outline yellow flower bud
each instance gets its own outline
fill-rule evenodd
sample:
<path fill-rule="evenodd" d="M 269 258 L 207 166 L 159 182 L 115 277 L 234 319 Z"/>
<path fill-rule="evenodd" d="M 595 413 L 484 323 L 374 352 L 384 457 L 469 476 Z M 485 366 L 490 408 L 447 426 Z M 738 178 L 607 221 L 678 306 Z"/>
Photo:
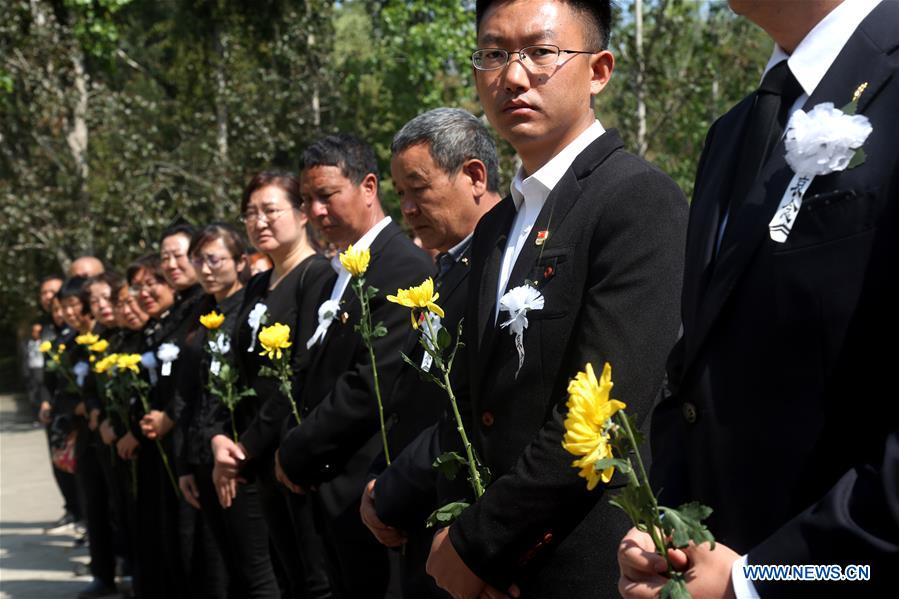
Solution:
<path fill-rule="evenodd" d="M 210 330 L 215 330 L 221 327 L 225 320 L 225 316 L 213 310 L 213 311 L 200 317 L 200 323 L 206 328 Z"/>
<path fill-rule="evenodd" d="M 370 259 L 370 251 L 368 248 L 360 250 L 354 249 L 351 244 L 347 250 L 339 255 L 339 259 L 344 268 L 354 277 L 362 276 L 366 271 L 369 265 Z"/>

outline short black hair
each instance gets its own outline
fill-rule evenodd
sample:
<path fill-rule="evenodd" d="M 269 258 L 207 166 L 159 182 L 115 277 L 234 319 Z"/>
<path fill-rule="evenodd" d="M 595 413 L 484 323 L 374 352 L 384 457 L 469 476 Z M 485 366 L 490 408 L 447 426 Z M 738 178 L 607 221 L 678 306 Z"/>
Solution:
<path fill-rule="evenodd" d="M 185 235 L 189 241 L 192 238 L 196 231 L 195 227 L 185 220 L 180 218 L 173 223 L 166 227 L 162 232 L 159 238 L 160 243 L 167 238 L 176 235 Z"/>
<path fill-rule="evenodd" d="M 85 294 L 89 292 L 87 283 L 88 279 L 81 276 L 74 276 L 64 281 L 56 297 L 61 301 L 70 297 L 74 297 L 78 298 L 82 305 L 82 313 L 85 314 L 89 313 L 89 298 L 85 299 Z"/>
<path fill-rule="evenodd" d="M 54 280 L 57 280 L 61 282 L 65 280 L 61 274 L 49 274 L 42 277 L 39 282 L 39 286 L 43 286 L 47 282 Z"/>
<path fill-rule="evenodd" d="M 585 43 L 591 46 L 582 50 L 604 50 L 608 48 L 610 39 L 612 14 L 611 9 L 611 0 L 559 0 L 571 6 L 573 10 L 588 18 L 592 22 L 585 29 Z M 476 0 L 476 27 L 479 32 L 483 16 L 490 7 L 505 0 Z"/>
<path fill-rule="evenodd" d="M 337 133 L 318 140 L 305 149 L 301 158 L 301 171 L 318 166 L 332 166 L 340 168 L 342 175 L 358 186 L 370 173 L 379 180 L 378 164 L 373 148 L 368 144 L 352 134 L 344 133 Z"/>

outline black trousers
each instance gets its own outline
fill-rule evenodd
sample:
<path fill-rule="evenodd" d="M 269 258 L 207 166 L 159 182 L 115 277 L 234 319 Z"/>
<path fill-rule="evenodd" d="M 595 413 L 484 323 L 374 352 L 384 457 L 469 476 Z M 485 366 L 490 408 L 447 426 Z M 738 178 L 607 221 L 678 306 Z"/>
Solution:
<path fill-rule="evenodd" d="M 315 527 L 311 513 L 303 497 L 294 495 L 276 480 L 274 473 L 274 453 L 257 459 L 255 482 L 258 489 L 264 516 L 268 525 L 271 543 L 275 550 L 274 558 L 280 561 L 280 568 L 290 588 L 282 590 L 282 597 L 293 599 L 329 599 L 333 596 L 325 566 L 324 552 L 319 534 Z"/>
<path fill-rule="evenodd" d="M 180 554 L 180 542 L 178 526 L 179 500 L 167 475 L 157 444 L 142 437 L 137 462 L 137 495 L 135 516 L 135 566 L 139 573 L 135 585 L 138 596 L 144 599 L 158 598 L 177 599 L 188 596 Z M 165 438 L 162 445 L 169 452 Z M 169 464 L 173 463 L 169 455 Z"/>
<path fill-rule="evenodd" d="M 428 529 L 423 526 L 417 529 L 407 531 L 408 540 L 400 556 L 400 564 L 402 595 L 404 599 L 451 599 L 450 595 L 438 587 L 433 579 L 426 571 L 426 565 L 434 535 L 436 529 Z M 391 550 L 397 552 L 400 550 Z"/>
<path fill-rule="evenodd" d="M 319 494 L 313 492 L 309 497 L 313 508 L 316 525 L 320 531 L 325 550 L 327 569 L 334 597 L 338 599 L 348 599 L 383 598 L 387 592 L 390 579 L 390 565 L 386 548 L 379 543 L 361 521 L 358 500 L 342 513 L 335 517 L 330 515 Z"/>
<path fill-rule="evenodd" d="M 179 516 L 178 520 L 182 566 L 187 586 L 187 596 L 194 598 L 217 599 L 227 599 L 229 586 L 229 571 L 226 566 L 219 544 L 215 541 L 204 514 L 182 499 L 179 504 Z"/>
<path fill-rule="evenodd" d="M 113 505 L 113 490 L 108 484 L 111 479 L 112 464 L 109 453 L 100 453 L 106 446 L 97 447 L 95 436 L 87 427 L 79 427 L 76 455 L 76 478 L 81 489 L 86 515 L 90 560 L 90 571 L 93 577 L 112 587 L 115 579 L 116 535 L 113 524 L 121 515 Z"/>
<path fill-rule="evenodd" d="M 222 556 L 230 581 L 232 596 L 247 599 L 279 599 L 280 593 L 273 569 L 269 549 L 269 532 L 263 513 L 258 488 L 253 484 L 241 484 L 230 508 L 221 508 L 212 480 L 212 465 L 193 465 L 193 472 L 200 497 L 202 519 Z"/>
<path fill-rule="evenodd" d="M 64 509 L 67 513 L 71 514 L 75 521 L 82 521 L 84 517 L 83 511 L 81 505 L 81 499 L 77 481 L 74 474 L 61 470 L 52 464 L 52 447 L 50 443 L 50 425 L 46 425 L 45 430 L 47 435 L 48 447 L 48 451 L 51 455 L 51 467 L 55 481 L 64 501 Z"/>

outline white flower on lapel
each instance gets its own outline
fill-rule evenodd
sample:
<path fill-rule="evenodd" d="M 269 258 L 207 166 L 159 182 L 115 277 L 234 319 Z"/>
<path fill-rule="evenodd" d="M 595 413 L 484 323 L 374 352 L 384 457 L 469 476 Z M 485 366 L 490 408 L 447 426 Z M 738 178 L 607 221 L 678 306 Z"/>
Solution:
<path fill-rule="evenodd" d="M 849 114 L 835 107 L 831 102 L 817 104 L 807 113 L 799 109 L 791 116 L 784 139 L 786 161 L 795 173 L 785 192 L 775 213 L 769 224 L 769 237 L 778 244 L 786 242 L 801 208 L 803 196 L 816 176 L 822 176 L 847 169 L 864 161 L 864 152 L 860 149 L 874 128 L 865 115 Z M 856 101 L 864 87 L 860 87 L 847 109 L 852 113 Z"/>
<path fill-rule="evenodd" d="M 73 368 L 73 372 L 76 378 L 76 383 L 79 388 L 84 386 L 85 379 L 90 369 L 89 364 L 83 361 L 80 361 L 75 364 Z"/>
<path fill-rule="evenodd" d="M 167 377 L 171 375 L 172 364 L 178 357 L 180 353 L 180 349 L 177 344 L 169 342 L 160 345 L 156 356 L 162 361 L 161 376 Z"/>
<path fill-rule="evenodd" d="M 873 129 L 869 119 L 863 115 L 850 115 L 834 107 L 833 103 L 828 102 L 817 105 L 807 113 L 801 110 L 794 112 L 788 124 L 785 136 L 786 161 L 795 173 L 801 177 L 823 176 L 833 172 L 845 170 L 858 149 L 862 146 Z"/>
<path fill-rule="evenodd" d="M 312 337 L 306 342 L 307 350 L 323 339 L 329 327 L 335 318 L 339 310 L 339 300 L 333 300 L 329 299 L 321 304 L 318 310 L 318 325 Z"/>
<path fill-rule="evenodd" d="M 158 362 L 155 354 L 151 351 L 141 354 L 141 364 L 148 372 L 151 385 L 155 385 L 158 379 L 157 369 L 158 367 Z"/>
<path fill-rule="evenodd" d="M 516 377 L 522 366 L 524 361 L 523 332 L 528 326 L 527 313 L 532 310 L 538 310 L 543 309 L 545 299 L 539 290 L 529 285 L 521 285 L 506 292 L 500 299 L 500 311 L 505 311 L 509 313 L 509 319 L 501 324 L 501 328 L 509 327 L 511 333 L 515 338 L 515 344 L 519 357 L 519 365 L 516 371 Z"/>
<path fill-rule="evenodd" d="M 247 322 L 251 330 L 251 340 L 247 350 L 248 353 L 253 351 L 255 347 L 255 344 L 259 329 L 264 322 L 267 310 L 267 306 L 261 302 L 257 302 L 247 317 Z"/>
<path fill-rule="evenodd" d="M 221 364 L 218 359 L 213 359 L 210 364 L 210 373 L 214 376 L 218 376 L 221 370 Z"/>

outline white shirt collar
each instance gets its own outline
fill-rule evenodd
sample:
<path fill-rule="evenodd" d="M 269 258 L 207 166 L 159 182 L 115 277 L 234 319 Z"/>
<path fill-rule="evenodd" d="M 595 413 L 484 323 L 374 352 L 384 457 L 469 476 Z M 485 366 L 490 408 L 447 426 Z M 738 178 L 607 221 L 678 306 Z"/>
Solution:
<path fill-rule="evenodd" d="M 788 55 L 777 43 L 761 77 L 777 64 L 786 59 L 789 67 L 807 96 L 811 95 L 859 25 L 882 0 L 845 0 L 836 7 L 807 34 L 792 53 Z"/>
<path fill-rule="evenodd" d="M 521 207 L 522 201 L 542 203 L 571 166 L 579 154 L 606 131 L 597 119 L 592 124 L 550 160 L 531 175 L 525 178 L 523 166 L 520 166 L 511 184 L 511 194 L 517 210 Z"/>
<path fill-rule="evenodd" d="M 352 244 L 354 248 L 359 250 L 368 249 L 377 237 L 392 220 L 390 216 L 387 216 L 370 228 L 357 242 Z M 339 274 L 346 272 L 343 268 L 339 260 L 339 253 L 332 258 L 331 263 L 335 271 Z"/>

